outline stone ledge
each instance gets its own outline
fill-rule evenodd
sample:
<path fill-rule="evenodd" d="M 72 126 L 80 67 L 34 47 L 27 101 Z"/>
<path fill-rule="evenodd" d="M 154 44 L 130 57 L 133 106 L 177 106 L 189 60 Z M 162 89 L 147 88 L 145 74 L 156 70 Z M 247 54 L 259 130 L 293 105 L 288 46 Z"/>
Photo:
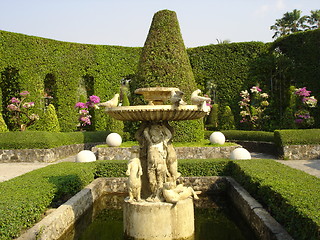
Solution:
<path fill-rule="evenodd" d="M 175 147 L 176 154 L 178 159 L 200 159 L 221 158 L 229 158 L 231 152 L 235 149 L 239 147 L 239 145 L 234 146 L 224 147 Z M 122 147 L 93 147 L 92 150 L 96 155 L 98 160 L 130 160 L 131 156 L 130 148 L 128 147 L 120 148 Z"/>
<path fill-rule="evenodd" d="M 48 149 L 10 149 L 6 150 L 0 149 L 0 163 L 15 162 L 44 162 L 49 163 L 69 156 L 74 155 L 81 151 L 81 150 L 90 149 L 94 146 L 102 143 L 87 143 L 85 144 L 77 144 L 62 146 L 54 148 Z"/>
<path fill-rule="evenodd" d="M 126 184 L 127 178 L 100 178 L 95 180 L 81 191 L 74 196 L 18 238 L 17 240 L 28 240 L 32 239 L 45 240 L 50 240 L 57 239 L 65 233 L 80 217 L 87 209 L 91 208 L 95 200 L 107 193 L 123 193 L 126 189 Z M 205 191 L 211 190 L 215 188 L 218 189 L 221 184 L 228 187 L 225 188 L 232 201 L 246 220 L 254 230 L 260 239 L 271 240 L 294 240 L 283 228 L 256 200 L 252 198 L 246 190 L 242 187 L 231 177 L 215 177 L 184 177 L 182 180 L 186 186 L 191 186 L 195 189 Z"/>
<path fill-rule="evenodd" d="M 283 159 L 290 160 L 307 160 L 320 159 L 320 145 L 286 145 L 288 146 L 284 146 L 283 145 L 281 154 L 283 158 Z"/>

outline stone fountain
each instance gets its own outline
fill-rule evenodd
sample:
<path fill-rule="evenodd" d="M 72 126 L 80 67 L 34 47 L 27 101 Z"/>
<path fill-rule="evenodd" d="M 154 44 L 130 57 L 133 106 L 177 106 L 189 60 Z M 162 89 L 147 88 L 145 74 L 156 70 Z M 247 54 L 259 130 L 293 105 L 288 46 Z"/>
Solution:
<path fill-rule="evenodd" d="M 128 169 L 126 173 L 129 176 L 128 181 L 128 187 L 129 197 L 125 199 L 124 208 L 124 230 L 126 235 L 131 238 L 136 239 L 170 240 L 175 239 L 193 239 L 194 231 L 194 217 L 193 200 L 198 198 L 196 192 L 190 187 L 186 187 L 178 183 L 180 174 L 177 170 L 177 158 L 176 153 L 172 144 L 174 129 L 169 125 L 168 121 L 175 121 L 199 119 L 205 116 L 210 110 L 205 102 L 211 99 L 199 96 L 200 90 L 196 90 L 191 96 L 192 105 L 188 105 L 182 100 L 183 93 L 178 88 L 157 87 L 153 88 L 140 88 L 135 91 L 136 94 L 142 94 L 148 105 L 124 106 L 119 106 L 106 108 L 106 112 L 115 119 L 125 121 L 140 121 L 142 122 L 135 136 L 139 143 L 139 147 L 132 147 L 132 155 L 128 165 Z"/>

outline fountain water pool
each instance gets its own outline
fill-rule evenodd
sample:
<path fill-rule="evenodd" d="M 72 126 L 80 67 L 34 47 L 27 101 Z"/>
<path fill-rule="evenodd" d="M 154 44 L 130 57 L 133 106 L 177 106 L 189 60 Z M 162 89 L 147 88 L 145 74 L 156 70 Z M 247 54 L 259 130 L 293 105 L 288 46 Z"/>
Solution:
<path fill-rule="evenodd" d="M 195 202 L 195 235 L 187 239 L 198 240 L 208 239 L 225 240 L 229 239 L 248 240 L 252 240 L 257 239 L 251 229 L 241 218 L 236 210 L 232 207 L 232 203 L 228 202 L 227 198 L 219 196 L 211 197 L 201 195 L 200 200 Z M 123 214 L 122 206 L 125 196 L 122 194 L 107 194 L 100 198 L 94 206 L 94 208 L 90 209 L 66 234 L 58 240 L 86 240 L 90 239 L 101 240 L 129 240 L 130 238 L 125 236 L 123 230 Z M 93 216 L 93 212 L 96 212 L 94 219 Z M 149 240 L 153 239 L 145 239 Z"/>

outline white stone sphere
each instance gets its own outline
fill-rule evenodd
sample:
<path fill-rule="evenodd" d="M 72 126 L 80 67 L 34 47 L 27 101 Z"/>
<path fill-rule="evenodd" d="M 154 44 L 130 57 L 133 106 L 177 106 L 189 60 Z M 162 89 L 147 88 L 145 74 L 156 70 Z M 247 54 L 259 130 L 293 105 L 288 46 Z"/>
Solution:
<path fill-rule="evenodd" d="M 251 155 L 249 151 L 244 148 L 237 148 L 231 152 L 231 154 L 230 158 L 234 160 L 240 160 L 251 159 Z"/>
<path fill-rule="evenodd" d="M 210 136 L 210 142 L 213 144 L 219 144 L 223 145 L 225 142 L 225 137 L 223 133 L 221 132 L 213 132 Z"/>
<path fill-rule="evenodd" d="M 91 162 L 96 161 L 96 157 L 94 153 L 92 151 L 88 150 L 83 150 L 79 152 L 76 156 L 76 162 Z"/>
<path fill-rule="evenodd" d="M 107 136 L 106 141 L 107 145 L 111 147 L 119 147 L 121 145 L 122 141 L 122 140 L 121 136 L 117 133 L 111 133 Z"/>

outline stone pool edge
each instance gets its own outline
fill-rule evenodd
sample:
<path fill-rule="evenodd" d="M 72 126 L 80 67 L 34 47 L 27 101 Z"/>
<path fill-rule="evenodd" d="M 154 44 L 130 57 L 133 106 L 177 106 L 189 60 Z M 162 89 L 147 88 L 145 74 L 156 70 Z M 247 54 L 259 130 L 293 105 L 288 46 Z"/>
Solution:
<path fill-rule="evenodd" d="M 121 193 L 126 192 L 126 178 L 100 178 L 96 179 L 66 202 L 43 219 L 15 240 L 50 240 L 57 239 L 63 235 L 92 205 L 96 200 L 104 194 L 111 193 Z M 278 240 L 294 240 L 279 223 L 240 185 L 232 177 L 226 177 L 214 176 L 212 177 L 185 177 L 181 179 L 185 186 L 192 186 L 195 190 L 204 192 L 212 190 L 217 191 L 222 190 L 220 185 L 225 185 L 227 193 L 238 210 L 247 221 L 259 237 L 261 239 L 269 240 L 273 239 Z"/>

